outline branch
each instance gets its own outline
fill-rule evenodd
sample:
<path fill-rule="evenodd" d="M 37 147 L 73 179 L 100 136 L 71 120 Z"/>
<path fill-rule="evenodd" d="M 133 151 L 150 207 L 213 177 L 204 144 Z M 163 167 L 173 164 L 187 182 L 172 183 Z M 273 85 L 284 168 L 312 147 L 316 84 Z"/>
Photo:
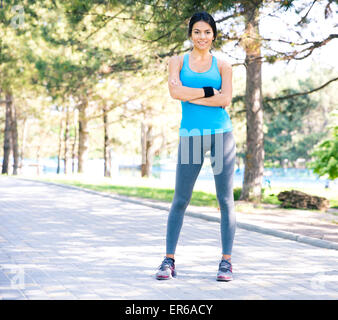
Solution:
<path fill-rule="evenodd" d="M 140 38 L 137 37 L 124 34 L 122 35 L 126 38 L 137 40 L 143 42 L 149 43 L 153 43 L 158 41 L 172 34 L 181 24 L 182 23 L 175 25 L 175 26 L 171 31 L 170 29 L 167 33 L 163 34 L 157 38 L 156 39 L 152 39 L 148 40 Z"/>
<path fill-rule="evenodd" d="M 305 22 L 306 19 L 309 13 L 314 5 L 317 1 L 318 0 L 314 0 L 309 9 L 305 15 L 306 16 L 304 16 L 300 19 L 296 25 L 300 25 Z"/>
<path fill-rule="evenodd" d="M 337 78 L 332 79 L 325 83 L 319 87 L 316 88 L 309 91 L 297 93 L 285 96 L 274 98 L 267 98 L 263 99 L 267 102 L 270 101 L 277 101 L 292 98 L 296 96 L 306 95 L 320 90 L 326 86 L 330 84 L 330 83 L 338 80 L 338 76 Z"/>
<path fill-rule="evenodd" d="M 117 107 L 122 105 L 126 105 L 129 102 L 135 99 L 140 97 L 143 93 L 148 92 L 149 92 L 150 89 L 159 85 L 167 81 L 166 79 L 163 79 L 158 82 L 159 83 L 153 84 L 148 85 L 150 86 L 145 87 L 141 90 L 136 91 L 135 94 L 130 97 L 125 101 L 123 101 L 117 104 L 115 104 L 110 108 L 105 110 L 108 113 Z M 91 117 L 88 117 L 88 121 L 89 120 L 95 119 L 101 117 L 102 114 L 98 114 L 100 115 L 95 115 Z"/>
<path fill-rule="evenodd" d="M 168 52 L 164 53 L 155 53 L 154 56 L 155 57 L 161 58 L 170 57 L 174 55 L 179 55 L 179 54 L 188 52 L 190 50 L 189 48 L 185 49 L 175 50 L 181 45 L 179 44 L 178 44 Z"/>
<path fill-rule="evenodd" d="M 89 39 L 87 38 L 89 38 L 103 28 L 104 28 L 107 23 L 115 18 L 119 15 L 124 11 L 127 9 L 125 8 L 124 8 L 121 10 L 113 16 L 111 16 L 107 17 L 106 21 L 104 22 L 102 26 L 101 26 L 95 30 L 90 34 L 82 41 L 85 41 Z"/>
<path fill-rule="evenodd" d="M 220 23 L 227 20 L 235 17 L 239 15 L 240 14 L 231 14 L 233 15 L 226 16 L 220 19 L 215 21 L 216 23 Z"/>
<path fill-rule="evenodd" d="M 312 45 L 306 48 L 299 51 L 295 50 L 291 53 L 286 53 L 279 51 L 276 50 L 269 47 L 265 47 L 262 43 L 262 47 L 267 48 L 265 49 L 270 50 L 276 52 L 276 56 L 272 56 L 274 55 L 268 56 L 265 60 L 262 56 L 258 57 L 249 58 L 249 61 L 252 62 L 256 61 L 259 62 L 263 62 L 261 63 L 267 62 L 271 63 L 271 61 L 274 63 L 278 61 L 288 61 L 293 59 L 296 60 L 301 60 L 306 58 L 311 55 L 314 50 L 323 46 L 333 39 L 338 38 L 338 34 L 331 34 L 325 39 L 321 41 L 316 41 L 306 42 L 303 44 L 297 44 L 299 45 L 303 45 L 312 43 Z M 296 56 L 300 54 L 309 51 L 300 57 Z M 280 40 L 283 42 L 288 42 L 286 41 Z M 268 40 L 270 39 L 266 39 L 264 40 Z"/>
<path fill-rule="evenodd" d="M 293 59 L 297 60 L 301 60 L 311 55 L 314 50 L 315 49 L 323 46 L 333 39 L 338 38 L 338 34 L 330 34 L 328 38 L 327 38 L 322 41 L 314 41 L 312 46 L 309 47 L 297 52 L 297 51 L 289 55 L 287 55 L 283 58 L 279 60 L 289 60 Z M 304 51 L 309 51 L 307 54 L 302 57 L 298 58 L 295 56 L 301 53 L 306 52 Z"/>
<path fill-rule="evenodd" d="M 322 85 L 316 88 L 309 91 L 297 93 L 285 96 L 273 98 L 266 97 L 263 102 L 279 101 L 282 100 L 292 98 L 296 96 L 298 96 L 310 94 L 316 91 L 318 91 L 322 89 L 326 86 L 330 84 L 330 83 L 338 80 L 338 77 L 328 81 Z M 244 100 L 245 96 L 239 95 L 237 96 L 235 96 L 232 100 L 232 105 Z M 244 109 L 241 110 L 236 110 L 236 113 L 240 113 L 245 112 L 247 111 Z"/>

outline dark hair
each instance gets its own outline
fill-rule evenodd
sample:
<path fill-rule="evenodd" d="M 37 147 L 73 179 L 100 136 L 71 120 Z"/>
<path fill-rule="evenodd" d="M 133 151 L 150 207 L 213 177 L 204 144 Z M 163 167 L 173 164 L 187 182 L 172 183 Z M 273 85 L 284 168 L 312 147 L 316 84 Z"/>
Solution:
<path fill-rule="evenodd" d="M 200 12 L 198 12 L 194 14 L 193 15 L 190 19 L 189 24 L 188 32 L 188 36 L 190 37 L 192 33 L 192 29 L 194 24 L 199 21 L 203 21 L 209 24 L 213 31 L 214 37 L 214 39 L 216 39 L 217 33 L 216 23 L 211 15 L 204 11 Z"/>

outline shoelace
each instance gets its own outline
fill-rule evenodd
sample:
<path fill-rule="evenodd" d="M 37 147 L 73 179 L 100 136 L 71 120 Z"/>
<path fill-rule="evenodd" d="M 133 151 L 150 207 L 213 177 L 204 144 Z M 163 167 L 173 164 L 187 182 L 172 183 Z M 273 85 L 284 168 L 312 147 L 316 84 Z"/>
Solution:
<path fill-rule="evenodd" d="M 165 270 L 166 267 L 170 267 L 174 264 L 173 263 L 169 258 L 165 258 L 159 267 L 160 270 Z"/>
<path fill-rule="evenodd" d="M 231 272 L 232 266 L 230 262 L 226 260 L 222 260 L 220 263 L 219 269 L 223 270 L 221 271 L 225 271 L 230 270 Z"/>

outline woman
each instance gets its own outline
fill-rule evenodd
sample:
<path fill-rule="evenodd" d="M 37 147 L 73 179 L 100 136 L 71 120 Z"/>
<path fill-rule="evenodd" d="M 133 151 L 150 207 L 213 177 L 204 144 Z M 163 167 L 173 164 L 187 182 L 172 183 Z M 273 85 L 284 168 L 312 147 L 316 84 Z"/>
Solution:
<path fill-rule="evenodd" d="M 176 171 L 176 181 L 174 198 L 168 215 L 166 245 L 166 255 L 156 274 L 158 280 L 176 278 L 175 261 L 174 256 L 185 211 L 190 201 L 194 185 L 203 164 L 205 153 L 209 150 L 216 188 L 217 197 L 221 213 L 221 225 L 222 257 L 216 279 L 220 281 L 229 281 L 233 279 L 232 275 L 231 254 L 236 226 L 236 219 L 234 211 L 233 186 L 233 178 L 235 159 L 235 142 L 232 132 L 232 124 L 225 107 L 230 105 L 232 97 L 232 68 L 227 62 L 218 60 L 209 52 L 217 33 L 215 20 L 207 12 L 199 12 L 192 16 L 189 23 L 188 35 L 194 45 L 190 53 L 183 56 L 173 56 L 169 62 L 169 75 L 168 84 L 171 97 L 182 101 L 182 118 L 179 133 L 180 138 Z"/>

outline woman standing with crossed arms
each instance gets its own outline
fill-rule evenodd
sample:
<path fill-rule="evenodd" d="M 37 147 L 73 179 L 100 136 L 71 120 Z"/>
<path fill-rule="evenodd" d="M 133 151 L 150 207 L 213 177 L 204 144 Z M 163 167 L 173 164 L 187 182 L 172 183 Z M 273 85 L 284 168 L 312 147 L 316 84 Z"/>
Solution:
<path fill-rule="evenodd" d="M 194 46 L 191 52 L 182 56 L 171 57 L 169 61 L 169 75 L 168 84 L 171 97 L 182 101 L 182 118 L 179 133 L 179 142 L 175 190 L 174 198 L 168 216 L 166 242 L 166 255 L 156 274 L 156 278 L 160 280 L 170 279 L 177 276 L 174 256 L 184 216 L 185 211 L 190 201 L 195 183 L 203 164 L 205 153 L 210 150 L 210 156 L 214 177 L 217 197 L 221 213 L 221 230 L 222 256 L 216 278 L 220 281 L 229 281 L 233 279 L 232 272 L 231 255 L 236 226 L 236 219 L 234 210 L 233 181 L 236 148 L 232 130 L 232 124 L 225 107 L 231 104 L 232 94 L 232 72 L 231 65 L 224 61 L 218 60 L 209 52 L 217 33 L 216 25 L 212 16 L 205 12 L 194 13 L 190 20 L 188 34 Z"/>

